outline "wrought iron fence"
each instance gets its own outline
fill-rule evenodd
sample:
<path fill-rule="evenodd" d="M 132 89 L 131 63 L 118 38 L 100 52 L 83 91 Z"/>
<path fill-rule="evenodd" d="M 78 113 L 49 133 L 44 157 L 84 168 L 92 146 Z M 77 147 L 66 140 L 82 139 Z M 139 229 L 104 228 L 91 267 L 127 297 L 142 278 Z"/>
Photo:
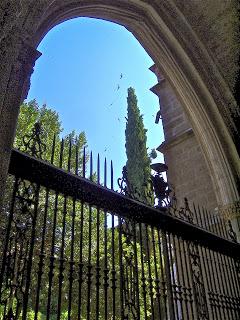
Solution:
<path fill-rule="evenodd" d="M 109 171 L 106 158 L 102 169 L 99 155 L 94 169 L 93 154 L 87 154 L 86 150 L 79 150 L 71 141 L 53 142 L 53 146 L 47 157 L 48 162 L 35 158 L 36 153 L 39 157 L 44 149 L 40 140 L 29 137 L 26 141 L 28 154 L 13 149 L 6 192 L 6 200 L 2 211 L 0 244 L 1 248 L 0 301 L 0 319 L 52 319 L 76 319 L 81 320 L 100 319 L 154 319 L 171 320 L 194 319 L 235 320 L 240 319 L 240 246 L 236 240 L 230 224 L 226 225 L 220 217 L 211 215 L 202 209 L 194 207 L 190 209 L 186 200 L 184 208 L 154 208 L 118 193 L 114 190 L 114 179 L 112 163 Z"/>

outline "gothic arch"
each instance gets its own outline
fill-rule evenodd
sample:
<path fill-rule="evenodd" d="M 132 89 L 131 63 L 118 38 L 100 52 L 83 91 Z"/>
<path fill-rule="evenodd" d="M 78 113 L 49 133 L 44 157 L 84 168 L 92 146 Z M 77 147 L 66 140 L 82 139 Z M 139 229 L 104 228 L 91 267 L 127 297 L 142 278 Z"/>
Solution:
<path fill-rule="evenodd" d="M 224 117 L 221 110 L 226 110 L 226 105 L 234 104 L 234 100 L 230 91 L 215 64 L 212 60 L 207 51 L 181 13 L 171 1 L 163 1 L 160 5 L 159 1 L 117 0 L 112 1 L 108 0 L 85 0 L 53 1 L 47 0 L 45 7 L 38 5 L 27 12 L 25 19 L 19 22 L 17 33 L 23 32 L 23 47 L 36 48 L 47 32 L 56 25 L 71 18 L 83 16 L 105 19 L 122 25 L 132 32 L 152 58 L 157 66 L 164 74 L 176 92 L 189 118 L 194 131 L 201 146 L 211 174 L 219 205 L 226 205 L 238 200 L 237 177 L 240 171 L 236 147 L 232 138 L 235 126 L 228 112 L 224 112 Z M 11 85 L 11 79 L 18 83 L 22 93 L 16 92 L 20 99 L 12 98 L 4 101 L 20 101 L 23 90 L 27 91 L 27 87 L 30 80 L 31 68 L 26 68 L 29 63 L 29 50 L 27 51 L 26 60 L 22 59 L 23 63 L 19 68 L 25 68 L 24 81 L 22 75 L 17 79 L 13 75 L 14 69 L 8 78 L 8 86 Z M 8 127 L 9 119 L 15 123 L 10 125 L 4 134 L 12 135 L 16 124 L 16 110 L 7 120 L 4 127 Z M 9 106 L 5 103 L 3 107 L 6 111 Z M 31 56 L 38 56 L 30 52 Z M 18 53 L 22 50 L 20 45 Z M 0 131 L 0 142 L 2 137 Z"/>

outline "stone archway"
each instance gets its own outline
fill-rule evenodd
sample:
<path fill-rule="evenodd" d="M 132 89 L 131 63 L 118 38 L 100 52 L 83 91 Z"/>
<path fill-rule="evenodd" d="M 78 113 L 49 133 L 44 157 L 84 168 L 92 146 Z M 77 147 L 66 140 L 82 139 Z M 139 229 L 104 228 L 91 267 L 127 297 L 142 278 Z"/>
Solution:
<path fill-rule="evenodd" d="M 9 22 L 3 30 L 3 35 L 1 44 L 3 48 L 2 55 L 2 95 L 0 99 L 1 128 L 0 133 L 0 151 L 2 155 L 2 160 L 0 166 L 0 181 L 3 186 L 6 175 L 18 113 L 18 106 L 27 93 L 35 60 L 40 55 L 35 49 L 46 33 L 54 26 L 66 20 L 76 17 L 84 16 L 104 19 L 115 22 L 124 26 L 134 34 L 152 58 L 157 66 L 165 75 L 181 101 L 205 156 L 216 192 L 219 205 L 225 206 L 232 205 L 239 197 L 237 185 L 237 177 L 240 171 L 237 151 L 232 138 L 237 129 L 227 109 L 229 105 L 234 105 L 234 99 L 216 65 L 212 60 L 207 51 L 181 13 L 171 1 L 160 3 L 150 1 L 96 0 L 80 1 L 82 0 L 56 1 L 45 0 L 44 4 L 23 4 L 19 14 L 17 5 L 12 5 L 11 10 L 16 13 L 14 17 L 9 16 Z"/>

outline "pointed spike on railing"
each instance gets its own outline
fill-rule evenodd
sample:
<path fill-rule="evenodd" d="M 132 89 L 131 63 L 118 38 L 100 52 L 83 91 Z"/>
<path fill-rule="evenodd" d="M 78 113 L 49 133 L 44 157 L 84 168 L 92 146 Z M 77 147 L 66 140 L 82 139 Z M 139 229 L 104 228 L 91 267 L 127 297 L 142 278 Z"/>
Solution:
<path fill-rule="evenodd" d="M 200 208 L 199 204 L 198 206 L 198 210 L 200 218 L 200 219 L 202 226 L 202 227 L 207 228 L 208 222 L 207 224 L 207 220 L 202 209 L 203 208 Z"/>
<path fill-rule="evenodd" d="M 72 140 L 70 136 L 69 138 L 69 145 L 68 160 L 68 172 L 72 171 L 71 170 L 71 162 L 72 148 Z"/>
<path fill-rule="evenodd" d="M 193 204 L 193 208 L 194 216 L 196 219 L 196 221 L 197 225 L 201 226 L 200 221 L 199 223 L 198 211 L 196 209 L 194 201 L 192 204 Z"/>
<path fill-rule="evenodd" d="M 83 152 L 83 170 L 82 168 L 83 174 L 83 178 L 85 178 L 86 174 L 86 147 L 84 147 Z"/>
<path fill-rule="evenodd" d="M 113 164 L 113 163 L 111 159 L 111 190 L 115 189 L 114 188 L 114 179 L 113 181 L 114 177 Z"/>
<path fill-rule="evenodd" d="M 60 153 L 60 157 L 59 164 L 60 168 L 62 168 L 63 162 L 63 158 L 64 144 L 64 139 L 62 138 L 61 142 Z"/>
<path fill-rule="evenodd" d="M 184 203 L 186 211 L 187 210 L 189 210 L 189 205 L 188 200 L 185 196 L 184 198 Z"/>
<path fill-rule="evenodd" d="M 105 156 L 104 165 L 104 187 L 107 187 L 107 160 Z"/>
<path fill-rule="evenodd" d="M 51 161 L 50 159 L 52 165 L 54 161 L 55 152 L 56 138 L 56 134 L 54 134 L 53 139 L 52 147 L 51 154 Z"/>
<path fill-rule="evenodd" d="M 98 152 L 97 161 L 97 183 L 100 184 L 100 156 Z"/>
<path fill-rule="evenodd" d="M 75 156 L 75 174 L 78 175 L 79 171 L 79 167 L 78 169 L 79 165 L 79 150 L 78 145 L 76 145 Z"/>
<path fill-rule="evenodd" d="M 226 222 L 224 218 L 221 216 L 219 216 L 219 220 L 220 219 L 223 232 L 224 237 L 227 239 L 228 238 L 226 226 Z M 219 215 L 219 212 L 218 213 Z"/>
<path fill-rule="evenodd" d="M 194 212 L 196 217 L 197 225 L 201 227 L 203 227 L 203 223 L 201 215 L 201 212 L 199 206 L 196 206 L 194 202 L 193 204 Z"/>
<path fill-rule="evenodd" d="M 93 176 L 93 155 L 91 150 L 90 157 L 90 179 L 92 182 Z"/>
<path fill-rule="evenodd" d="M 211 220 L 210 214 L 209 216 L 205 211 L 203 207 L 202 206 L 202 211 L 204 218 L 206 222 L 205 228 L 210 231 L 211 229 L 211 223 L 212 225 Z"/>

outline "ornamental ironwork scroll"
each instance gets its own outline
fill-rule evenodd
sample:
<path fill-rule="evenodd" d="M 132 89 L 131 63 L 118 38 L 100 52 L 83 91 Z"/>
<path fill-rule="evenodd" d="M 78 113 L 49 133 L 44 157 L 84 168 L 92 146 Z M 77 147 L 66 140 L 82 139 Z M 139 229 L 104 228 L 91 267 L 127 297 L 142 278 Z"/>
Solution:
<path fill-rule="evenodd" d="M 232 241 L 237 243 L 238 242 L 237 239 L 237 235 L 235 231 L 233 229 L 232 224 L 230 220 L 229 219 L 227 223 L 228 225 L 228 233 L 229 237 Z"/>
<path fill-rule="evenodd" d="M 140 191 L 129 182 L 127 174 L 127 169 L 125 165 L 122 170 L 122 177 L 117 180 L 119 188 L 120 188 L 120 193 L 121 193 L 131 198 L 136 200 L 140 200 L 141 199 L 141 195 Z"/>
<path fill-rule="evenodd" d="M 201 268 L 201 260 L 199 252 L 199 249 L 197 244 L 193 242 L 189 242 L 188 245 L 188 249 L 190 261 L 190 266 L 192 275 L 193 289 L 194 294 L 197 313 L 197 319 L 200 320 L 208 320 L 209 318 L 206 294 L 204 284 L 203 276 Z"/>
<path fill-rule="evenodd" d="M 168 209 L 169 214 L 170 214 L 179 218 L 183 220 L 193 224 L 194 222 L 194 214 L 190 208 L 188 200 L 185 196 L 184 201 L 184 206 L 183 206 L 179 208 L 177 206 L 177 199 L 174 193 L 173 195 L 170 202 Z"/>
<path fill-rule="evenodd" d="M 156 171 L 154 175 L 152 174 L 149 180 L 144 184 L 142 186 L 141 190 L 132 184 L 130 182 L 128 178 L 126 165 L 122 170 L 122 177 L 118 179 L 118 185 L 121 193 L 133 199 L 152 205 L 156 204 L 156 208 L 167 207 L 170 203 L 170 198 L 169 196 L 172 191 L 167 183 L 162 176 L 161 172 Z"/>
<path fill-rule="evenodd" d="M 121 279 L 121 286 L 123 301 L 123 308 L 122 313 L 123 319 L 131 319 L 138 320 L 140 315 L 139 314 L 139 300 L 138 287 L 139 285 L 137 280 L 136 282 L 136 277 L 138 273 L 136 257 L 136 247 L 135 249 L 136 241 L 136 236 L 135 223 L 127 219 L 121 219 L 121 227 L 122 241 L 122 248 L 121 252 L 122 256 Z"/>
<path fill-rule="evenodd" d="M 23 138 L 22 147 L 22 151 L 25 152 L 34 157 L 41 159 L 43 158 L 43 155 L 46 150 L 46 144 L 42 142 L 41 136 L 43 132 L 42 126 L 40 122 L 36 122 L 33 127 L 31 133 L 24 136 Z"/>
<path fill-rule="evenodd" d="M 4 320 L 12 320 L 19 319 L 20 315 L 26 314 L 30 287 L 30 276 L 31 272 L 33 251 L 37 213 L 39 187 L 35 184 L 33 184 L 21 179 L 16 179 L 14 189 L 10 212 L 8 215 L 8 224 L 2 261 L 0 281 L 0 304 L 4 306 Z"/>
<path fill-rule="evenodd" d="M 187 198 L 184 198 L 184 207 L 181 207 L 178 213 L 181 219 L 182 218 L 184 220 L 189 221 L 187 222 L 193 223 L 194 221 L 193 216 L 194 216 L 192 211 L 190 209 L 189 204 Z"/>

